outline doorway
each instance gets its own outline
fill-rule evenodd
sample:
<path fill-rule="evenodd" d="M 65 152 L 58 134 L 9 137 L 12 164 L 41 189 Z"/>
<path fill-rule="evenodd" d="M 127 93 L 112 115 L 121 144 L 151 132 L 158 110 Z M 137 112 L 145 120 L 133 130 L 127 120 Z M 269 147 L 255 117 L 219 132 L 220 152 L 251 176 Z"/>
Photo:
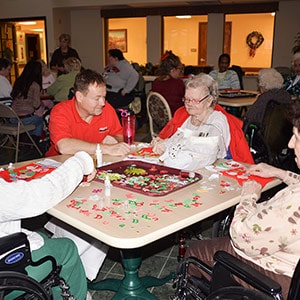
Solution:
<path fill-rule="evenodd" d="M 27 62 L 31 61 L 29 60 L 34 60 L 41 59 L 40 46 L 39 35 L 35 34 L 25 34 L 26 46 L 26 54 Z"/>

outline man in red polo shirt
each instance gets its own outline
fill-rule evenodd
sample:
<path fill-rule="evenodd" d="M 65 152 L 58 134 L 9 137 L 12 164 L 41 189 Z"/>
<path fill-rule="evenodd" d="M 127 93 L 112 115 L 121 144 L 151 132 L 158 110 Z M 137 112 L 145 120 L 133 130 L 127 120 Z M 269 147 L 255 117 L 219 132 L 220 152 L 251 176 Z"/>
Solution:
<path fill-rule="evenodd" d="M 88 69 L 82 71 L 76 76 L 74 86 L 75 95 L 72 100 L 65 101 L 54 106 L 51 112 L 49 128 L 50 133 L 51 145 L 45 156 L 51 156 L 59 154 L 74 154 L 79 151 L 85 151 L 90 154 L 94 154 L 99 143 L 103 154 L 108 154 L 117 156 L 122 155 L 126 155 L 130 150 L 130 146 L 123 142 L 122 128 L 120 122 L 114 109 L 110 104 L 105 102 L 106 90 L 106 85 L 104 79 L 99 73 Z"/>

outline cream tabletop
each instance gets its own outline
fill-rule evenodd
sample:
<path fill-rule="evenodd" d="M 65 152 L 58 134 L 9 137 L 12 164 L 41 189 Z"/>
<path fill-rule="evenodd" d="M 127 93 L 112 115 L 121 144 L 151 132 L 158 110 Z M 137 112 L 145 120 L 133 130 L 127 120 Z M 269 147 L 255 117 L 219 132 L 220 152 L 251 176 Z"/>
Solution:
<path fill-rule="evenodd" d="M 134 249 L 148 244 L 226 209 L 238 203 L 241 188 L 235 180 L 204 168 L 198 171 L 203 177 L 201 181 L 164 196 L 152 197 L 111 186 L 111 197 L 104 196 L 104 184 L 95 180 L 89 184 L 83 183 L 67 198 L 59 204 L 49 210 L 48 213 L 105 243 L 111 246 L 124 249 Z M 112 162 L 121 159 L 116 157 L 103 156 L 105 162 Z M 279 182 L 275 181 L 268 184 L 266 188 L 276 185 Z"/>
<path fill-rule="evenodd" d="M 227 106 L 230 107 L 245 107 L 250 106 L 257 100 L 258 94 L 257 92 L 253 91 L 242 90 L 241 92 L 244 92 L 249 93 L 254 95 L 254 97 L 233 97 L 235 98 L 227 97 L 223 97 L 220 95 L 218 99 L 218 103 L 221 105 Z"/>

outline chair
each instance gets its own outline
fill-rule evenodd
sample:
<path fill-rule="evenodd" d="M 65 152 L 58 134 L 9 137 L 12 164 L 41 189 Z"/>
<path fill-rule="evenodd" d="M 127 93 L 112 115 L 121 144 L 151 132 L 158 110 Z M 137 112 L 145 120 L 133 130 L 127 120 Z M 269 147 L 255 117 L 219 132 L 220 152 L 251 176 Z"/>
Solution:
<path fill-rule="evenodd" d="M 228 69 L 235 71 L 237 74 L 239 79 L 240 85 L 240 89 L 242 90 L 244 89 L 243 78 L 243 77 L 245 73 L 240 66 L 234 65 L 233 65 Z"/>
<path fill-rule="evenodd" d="M 288 148 L 288 143 L 292 134 L 292 125 L 285 116 L 286 104 L 280 104 L 271 100 L 267 105 L 262 124 L 257 124 L 249 122 L 245 119 L 244 123 L 243 130 L 248 141 L 251 151 L 255 163 L 264 162 L 277 167 L 293 171 L 297 170 L 294 159 L 293 151 Z"/>
<path fill-rule="evenodd" d="M 215 265 L 211 268 L 195 257 L 190 257 L 186 259 L 179 265 L 176 278 L 175 277 L 176 293 L 173 299 L 183 300 L 192 299 L 202 300 L 233 299 L 264 300 L 273 299 L 282 300 L 281 287 L 278 283 L 262 274 L 250 266 L 225 251 L 217 251 L 214 256 Z M 298 262 L 290 286 L 287 300 L 295 300 L 300 299 L 300 262 Z M 208 278 L 192 276 L 188 274 L 189 267 L 198 268 L 202 273 L 206 273 Z M 252 289 L 244 287 L 234 279 L 233 275 L 254 288 Z"/>
<path fill-rule="evenodd" d="M 12 234 L 0 238 L 0 288 L 0 299 L 3 300 L 6 295 L 8 299 L 34 299 L 47 300 L 52 299 L 52 295 L 51 288 L 60 285 L 62 292 L 62 299 L 75 299 L 70 295 L 68 286 L 65 282 L 59 275 L 61 268 L 62 267 L 57 265 L 56 260 L 51 256 L 46 256 L 37 261 L 32 261 L 29 243 L 26 234 L 20 232 Z M 30 265 L 34 267 L 43 264 L 50 261 L 52 268 L 51 272 L 40 282 L 39 282 L 27 275 L 25 268 Z M 13 293 L 12 296 L 8 294 Z"/>
<path fill-rule="evenodd" d="M 156 92 L 150 92 L 147 98 L 146 104 L 147 106 L 147 110 L 149 121 L 150 133 L 152 137 L 152 138 L 156 137 L 172 117 L 171 111 L 168 103 L 162 95 Z"/>
<path fill-rule="evenodd" d="M 19 161 L 18 160 L 19 147 L 21 144 L 26 145 L 33 145 L 37 151 L 42 158 L 43 154 L 32 137 L 29 133 L 29 131 L 34 129 L 35 125 L 31 124 L 27 125 L 24 125 L 21 120 L 16 113 L 12 108 L 4 104 L 0 103 L 0 134 L 2 137 L 0 147 L 4 148 L 13 149 L 15 150 L 15 162 Z M 24 142 L 20 141 L 20 134 L 26 134 L 29 140 L 28 142 Z M 11 118 L 16 118 L 18 122 L 15 124 L 10 123 L 9 120 Z M 11 145 L 7 145 L 10 140 Z"/>

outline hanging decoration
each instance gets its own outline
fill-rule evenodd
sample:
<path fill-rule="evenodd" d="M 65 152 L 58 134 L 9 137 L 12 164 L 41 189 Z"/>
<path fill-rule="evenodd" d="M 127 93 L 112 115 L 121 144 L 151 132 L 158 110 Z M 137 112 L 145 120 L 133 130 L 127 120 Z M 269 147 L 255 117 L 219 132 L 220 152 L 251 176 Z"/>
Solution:
<path fill-rule="evenodd" d="M 250 57 L 254 57 L 256 52 L 256 49 L 259 48 L 264 41 L 264 38 L 262 34 L 261 33 L 257 31 L 252 31 L 254 32 L 249 33 L 246 39 L 246 42 L 247 44 L 250 48 Z"/>

